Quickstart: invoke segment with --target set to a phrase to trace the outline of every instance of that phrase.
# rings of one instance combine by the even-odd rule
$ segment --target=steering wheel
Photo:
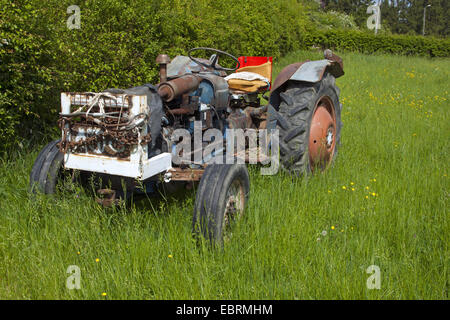
[[[189,50],[188,55],[191,60],[198,64],[207,68],[211,68],[215,70],[232,72],[240,68],[240,63],[238,59],[234,56],[226,52],[217,49],[204,47],[196,47],[198,48],[193,48]],[[199,51],[200,50],[211,51],[217,53],[214,57],[210,64],[200,61],[197,59],[191,56],[191,53],[195,51]],[[225,68],[217,65],[219,54],[225,55],[233,59],[237,63],[237,67],[233,68]]]

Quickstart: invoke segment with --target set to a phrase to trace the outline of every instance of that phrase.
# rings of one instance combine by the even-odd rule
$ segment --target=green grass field
[[[5,299],[449,299],[449,246],[450,224],[448,207],[449,195],[449,60],[388,56],[369,56],[357,54],[343,54],[346,74],[337,80],[343,105],[342,143],[334,167],[326,173],[295,180],[287,175],[261,176],[257,167],[251,168],[251,195],[245,217],[235,225],[232,241],[226,243],[223,251],[197,247],[191,236],[191,227],[194,192],[155,200],[144,199],[124,207],[106,210],[98,206],[93,199],[80,189],[61,198],[38,196],[33,201],[27,192],[29,172],[41,146],[33,146],[31,151],[19,150],[19,156],[0,161],[0,298]],[[289,63],[306,59],[321,59],[321,54],[299,51],[275,63],[275,73]],[[67,267],[75,264],[81,268],[81,290],[66,289]],[[381,289],[368,290],[366,268],[375,264],[381,269]]]

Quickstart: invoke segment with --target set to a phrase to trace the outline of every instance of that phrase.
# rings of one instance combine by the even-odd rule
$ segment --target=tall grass
[[[213,251],[197,245],[190,236],[194,191],[155,199],[144,198],[128,205],[106,210],[98,206],[89,194],[79,188],[61,197],[36,196],[33,200],[27,192],[29,172],[40,146],[18,152],[19,156],[0,161],[0,298],[9,299],[448,299],[449,275],[449,140],[449,60],[343,54],[346,75],[337,80],[344,106],[342,140],[338,158],[330,171],[307,178],[295,179],[283,173],[273,176],[260,176],[257,168],[251,168],[251,197],[245,217],[235,225],[232,240],[226,243],[223,251]],[[81,290],[66,289],[67,267],[75,264],[81,268]],[[381,289],[368,290],[366,268],[376,264],[381,269]],[[321,59],[318,53],[296,52],[276,63],[275,73],[288,63],[306,59]]]

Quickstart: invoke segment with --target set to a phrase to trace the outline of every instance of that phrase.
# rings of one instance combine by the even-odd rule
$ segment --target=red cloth
[[[248,66],[255,66],[270,62],[272,68],[273,61],[273,57],[252,56],[251,56],[242,56],[237,59],[240,63],[240,68],[242,68]],[[272,69],[271,68],[270,73],[271,74],[272,73]],[[269,79],[270,83],[272,79]],[[271,87],[271,82],[270,84]]]
[[[273,58],[271,57],[267,57],[245,56],[241,56],[243,57],[239,57],[238,59],[240,63],[240,68],[247,66],[254,66],[263,64],[270,61],[271,63],[273,62]]]

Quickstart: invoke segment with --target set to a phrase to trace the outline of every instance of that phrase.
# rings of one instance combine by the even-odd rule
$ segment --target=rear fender
[[[296,82],[316,83],[322,80],[325,72],[330,72],[336,79],[344,74],[342,59],[334,54],[328,59],[313,61],[308,61],[300,62],[289,65],[282,70],[277,77],[272,88],[270,98],[270,103],[277,111],[280,103],[280,93],[287,83],[295,81]]]

